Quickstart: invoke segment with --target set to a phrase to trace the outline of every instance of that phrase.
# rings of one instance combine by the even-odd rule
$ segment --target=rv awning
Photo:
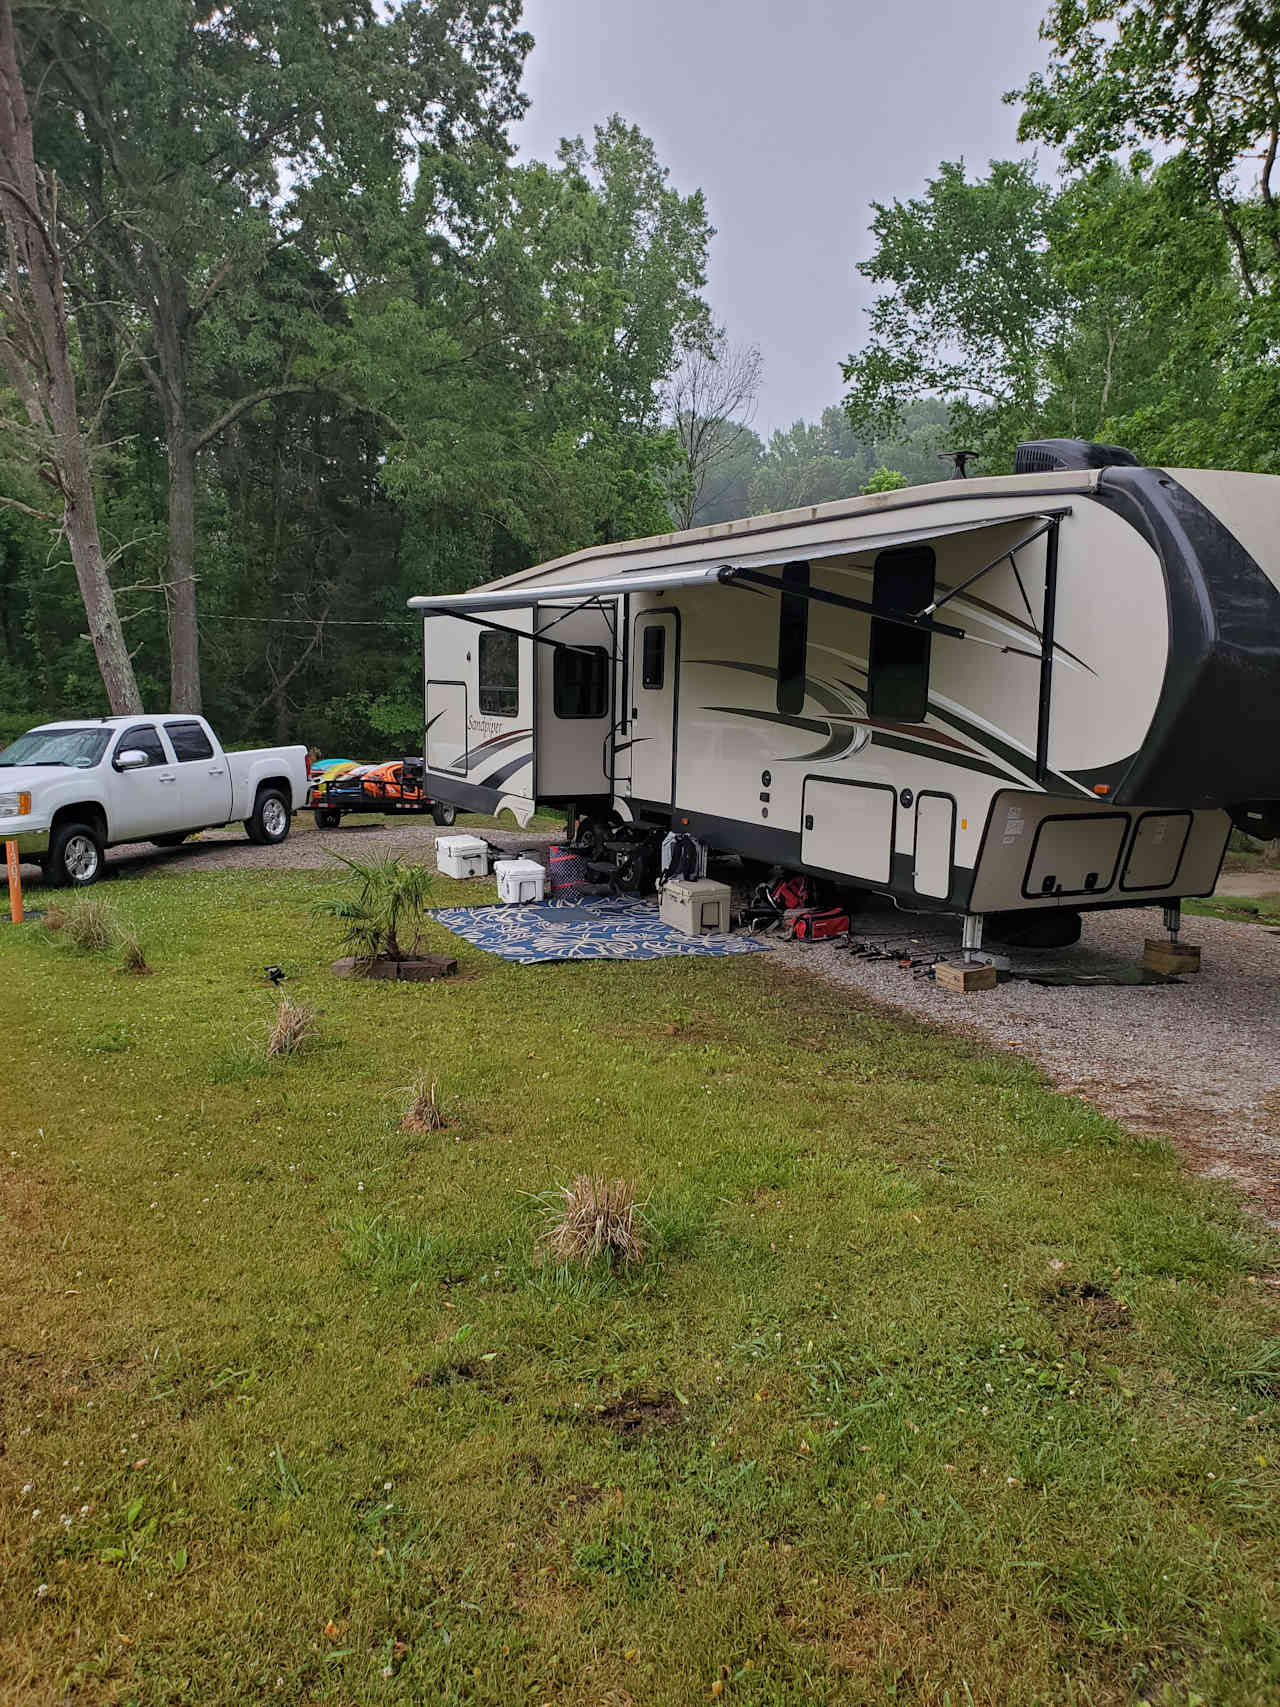
[[[524,608],[544,603],[574,602],[596,598],[618,597],[627,593],[714,585],[719,581],[724,564],[718,561],[704,567],[616,573],[612,576],[577,582],[525,583],[487,591],[483,589],[461,594],[434,596],[415,596],[408,601],[410,608],[442,614],[476,612]]]
[[[527,608],[535,605],[618,597],[629,594],[732,583],[734,569],[761,569],[793,562],[854,555],[961,534],[984,532],[1030,521],[1040,522],[1070,513],[1068,508],[1041,508],[938,525],[923,522],[841,540],[810,544],[779,544],[753,551],[733,550],[733,540],[698,542],[715,559],[703,565],[616,571],[609,575],[581,581],[527,581],[489,590],[481,589],[459,594],[412,597],[408,607],[427,613],[465,613]]]

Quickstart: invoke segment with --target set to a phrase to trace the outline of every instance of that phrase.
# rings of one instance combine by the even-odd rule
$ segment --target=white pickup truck
[[[45,724],[26,732],[0,751],[0,841],[17,840],[20,859],[39,862],[51,885],[86,886],[102,875],[104,849],[118,843],[148,841],[162,847],[175,847],[194,831],[242,820],[250,840],[261,844],[280,843],[289,833],[292,813],[304,804],[308,785],[307,752],[302,745],[226,753],[203,717],[176,713],[159,716],[106,717]]]

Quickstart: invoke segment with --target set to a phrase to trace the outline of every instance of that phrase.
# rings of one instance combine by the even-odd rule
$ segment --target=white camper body
[[[510,809],[524,822],[539,801],[565,805],[626,839],[683,829],[722,850],[892,895],[906,905],[978,914],[1168,902],[1213,890],[1232,823],[1273,834],[1280,803],[1280,477],[1137,469],[1128,453],[1049,440],[1019,453],[1023,474],[910,489],[578,553],[467,594],[411,601],[424,612],[428,790],[465,808]]]

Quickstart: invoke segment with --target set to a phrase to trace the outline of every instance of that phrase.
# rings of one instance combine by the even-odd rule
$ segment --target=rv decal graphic
[[[479,779],[478,786],[495,788],[524,767],[532,763],[533,754],[530,752],[513,759]]]

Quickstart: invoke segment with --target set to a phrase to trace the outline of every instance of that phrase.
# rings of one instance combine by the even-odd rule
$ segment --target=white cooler
[[[437,870],[443,875],[457,879],[485,877],[489,870],[489,847],[483,840],[473,835],[455,835],[436,838]]]
[[[497,860],[494,866],[500,903],[516,904],[542,901],[545,897],[548,881],[547,870],[535,860],[523,858]]]

